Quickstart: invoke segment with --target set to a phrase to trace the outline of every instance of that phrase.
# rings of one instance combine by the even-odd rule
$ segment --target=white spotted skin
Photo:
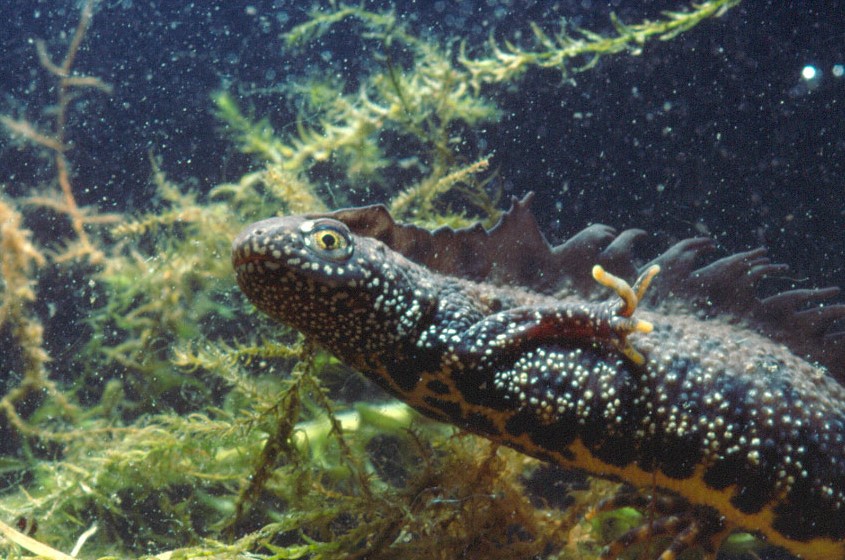
[[[614,339],[607,305],[573,300],[563,301],[532,293],[484,285],[434,274],[372,239],[348,234],[352,252],[343,259],[325,259],[304,241],[323,222],[305,217],[275,218],[252,225],[234,241],[233,260],[240,286],[249,299],[263,312],[299,330],[425,414],[452,423],[545,460],[640,486],[657,485],[722,515],[726,526],[753,531],[809,560],[845,559],[845,391],[823,370],[789,353],[785,348],[742,327],[714,320],[702,321],[686,313],[667,314],[638,310],[635,316],[655,324],[653,333],[629,337],[635,349],[646,358],[643,366],[629,360]],[[554,312],[565,330],[537,337],[533,327]]]

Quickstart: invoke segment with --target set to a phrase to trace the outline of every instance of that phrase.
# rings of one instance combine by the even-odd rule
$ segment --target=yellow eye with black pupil
[[[322,231],[317,233],[316,237],[317,245],[320,249],[327,250],[332,250],[338,248],[343,242],[339,236],[335,232],[327,231]]]
[[[349,257],[351,253],[351,249],[350,240],[346,233],[330,226],[324,226],[314,230],[310,234],[310,244],[319,254],[332,260],[342,260]]]

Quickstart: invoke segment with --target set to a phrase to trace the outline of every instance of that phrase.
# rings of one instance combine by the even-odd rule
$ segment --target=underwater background
[[[593,222],[650,233],[639,249],[645,262],[682,237],[712,235],[722,255],[766,245],[773,261],[790,264],[790,273],[768,281],[763,291],[845,284],[845,5],[840,2],[666,2],[590,1],[266,2],[0,1],[0,308],[0,521],[66,554],[78,545],[80,557],[441,558],[595,558],[608,528],[579,521],[578,513],[612,488],[571,476],[418,418],[285,329],[255,313],[237,290],[229,261],[230,240],[244,224],[273,215],[385,202],[397,218],[430,226],[493,223],[512,197],[535,191],[534,211],[549,241],[556,245]],[[7,538],[0,547],[6,555],[53,554],[19,547]],[[753,549],[761,558],[786,558],[781,552]]]

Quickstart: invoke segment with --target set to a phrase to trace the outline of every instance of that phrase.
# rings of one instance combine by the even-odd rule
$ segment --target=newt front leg
[[[611,301],[600,303],[562,303],[554,305],[515,308],[491,315],[471,327],[465,332],[455,336],[455,344],[449,348],[450,365],[485,368],[492,366],[494,361],[499,361],[518,354],[527,347],[550,343],[571,344],[582,344],[588,342],[615,347],[636,365],[643,365],[646,359],[627,342],[627,336],[633,333],[650,333],[654,326],[646,321],[631,317],[653,278],[660,271],[658,266],[652,266],[642,274],[633,287],[597,265],[593,269],[594,278],[603,285],[614,289],[622,301]]]

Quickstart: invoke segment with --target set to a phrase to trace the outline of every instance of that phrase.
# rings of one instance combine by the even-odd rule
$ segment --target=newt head
[[[290,216],[263,220],[249,226],[237,236],[232,245],[232,261],[239,286],[250,301],[263,312],[313,338],[341,357],[385,347],[414,328],[420,316],[429,305],[419,283],[411,280],[417,266],[376,239],[354,235],[344,223],[327,217]]]
[[[282,276],[289,270],[299,270],[304,277],[312,277],[328,284],[348,281],[359,268],[345,266],[355,252],[355,245],[348,229],[343,223],[330,219],[310,220],[302,216],[290,216],[266,219],[250,225],[237,236],[232,245],[232,261],[240,286],[243,280],[248,287],[257,275]]]

